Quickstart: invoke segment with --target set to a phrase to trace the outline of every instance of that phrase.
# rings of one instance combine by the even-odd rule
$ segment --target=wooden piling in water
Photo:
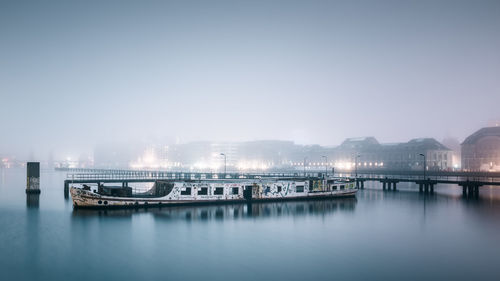
[[[27,178],[26,193],[33,193],[37,194],[40,193],[40,163],[38,162],[27,162]]]

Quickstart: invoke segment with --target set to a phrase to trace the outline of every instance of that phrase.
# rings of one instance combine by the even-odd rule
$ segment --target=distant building
[[[345,140],[340,146],[336,148],[335,157],[336,161],[343,163],[351,162],[347,167],[352,166],[357,164],[358,169],[377,169],[400,170],[414,170],[423,169],[424,157],[419,154],[425,155],[428,170],[447,170],[452,168],[452,151],[441,143],[432,138],[424,138],[414,139],[404,143],[391,143],[381,144],[373,137],[367,137],[363,138],[350,138]]]
[[[184,144],[147,146],[133,145],[126,146],[120,145],[103,145],[96,147],[94,152],[95,166],[111,168],[126,167],[137,169],[162,169],[219,172],[224,170],[226,163],[228,171],[242,171],[287,170],[294,169],[300,171],[331,171],[332,167],[338,170],[354,170],[356,166],[360,169],[423,170],[423,158],[420,154],[426,154],[427,166],[428,170],[447,170],[452,168],[452,151],[434,139],[430,138],[415,139],[405,143],[380,143],[373,137],[364,137],[360,138],[348,138],[340,146],[299,145],[291,141],[269,140],[242,142],[193,142]]]
[[[500,171],[500,127],[487,127],[479,130],[468,137],[464,141],[461,145],[462,157],[462,169],[470,171]]]

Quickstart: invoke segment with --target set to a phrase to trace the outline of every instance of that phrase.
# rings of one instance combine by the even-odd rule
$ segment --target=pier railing
[[[270,178],[281,178],[300,177],[305,175],[302,173],[225,173],[204,173],[182,172],[149,171],[139,171],[117,170],[102,170],[96,171],[74,173],[67,173],[67,180],[125,180],[130,179],[159,180],[163,179],[168,180],[186,180],[209,179],[247,179]],[[307,173],[307,176],[314,177],[321,175],[320,173]]]

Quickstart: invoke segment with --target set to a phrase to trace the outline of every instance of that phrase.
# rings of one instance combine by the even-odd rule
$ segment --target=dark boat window
[[[282,191],[282,186],[277,186],[277,191],[278,193]]]
[[[208,195],[208,189],[207,187],[203,187],[198,190],[198,195]]]
[[[223,195],[223,187],[216,187],[214,191],[214,195]]]
[[[345,188],[345,185],[340,185],[340,188],[341,190]]]
[[[304,192],[304,186],[296,186],[296,192],[299,193]]]
[[[181,195],[191,195],[191,188],[189,187],[187,188],[183,191],[181,191]]]
[[[235,195],[239,194],[239,188],[237,187],[233,187],[232,190],[232,194]]]
[[[337,190],[337,186],[335,185],[333,185],[332,188],[333,190]]]

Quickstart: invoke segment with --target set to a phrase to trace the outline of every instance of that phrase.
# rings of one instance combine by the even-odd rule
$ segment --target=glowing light
[[[268,169],[271,164],[256,160],[252,160],[248,161],[249,160],[244,160],[239,162],[238,162],[236,166],[238,170],[264,170]]]
[[[137,159],[138,160],[130,163],[129,162],[129,166],[133,169],[150,169],[167,168],[170,166],[167,160],[165,159],[159,159],[156,154],[154,149],[152,148],[148,148],[150,149],[145,150],[142,156]]]

